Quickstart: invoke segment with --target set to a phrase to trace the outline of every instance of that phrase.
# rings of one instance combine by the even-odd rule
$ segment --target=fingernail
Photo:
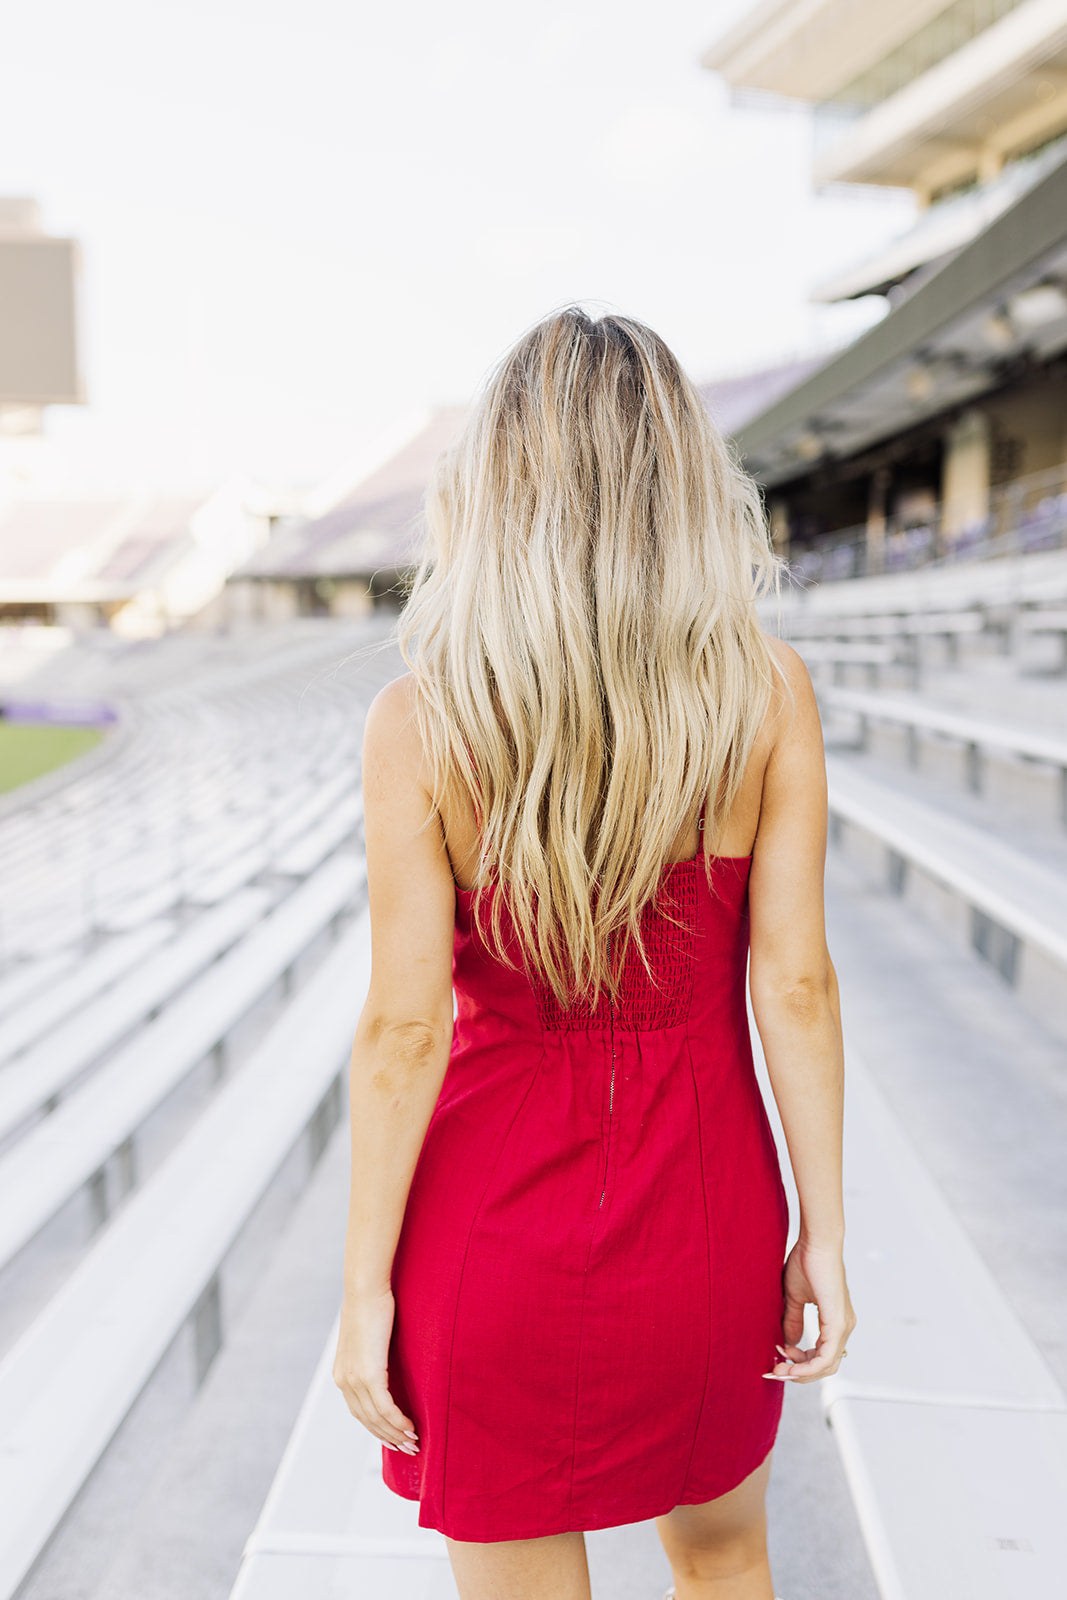
[[[411,1430],[404,1430],[407,1437],[411,1439],[416,1442],[418,1441],[418,1437],[416,1433]]]
[[[778,1352],[784,1357],[788,1360],[789,1359],[787,1351],[779,1344],[776,1344],[775,1347]]]
[[[389,1450],[396,1451],[398,1447],[387,1442],[382,1441],[384,1448]]]

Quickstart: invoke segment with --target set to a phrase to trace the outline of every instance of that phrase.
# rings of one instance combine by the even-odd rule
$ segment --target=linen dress
[[[783,1271],[789,1216],[777,1151],[754,1069],[745,1000],[750,857],[716,857],[710,886],[700,856],[668,865],[642,923],[655,986],[632,948],[620,997],[564,1012],[550,990],[507,968],[479,938],[472,917],[473,891],[457,889],[453,973],[457,1009],[450,1060],[414,1173],[393,1265],[394,1325],[388,1357],[388,1386],[420,1437],[415,1457],[382,1448],[382,1474],[388,1488],[420,1504],[418,1523],[458,1540],[487,1542],[625,1525],[720,1496],[755,1470],[775,1443],[785,1386],[762,1376],[776,1362],[784,1312]],[[519,949],[505,903],[504,924],[514,954]]]

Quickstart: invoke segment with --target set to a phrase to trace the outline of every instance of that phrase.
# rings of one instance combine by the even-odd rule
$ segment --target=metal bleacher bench
[[[807,663],[830,664],[839,683],[846,665],[866,666],[868,684],[878,686],[882,667],[893,665],[907,669],[913,686],[918,688],[922,667],[920,641],[927,636],[943,639],[951,661],[957,659],[959,638],[982,632],[986,625],[981,612],[962,610],[948,613],[879,614],[863,616],[803,615],[790,617],[783,636],[793,643]]]
[[[1067,1398],[853,1048],[846,1045],[844,1179],[848,1203],[847,1272],[858,1321],[845,1362],[820,1385],[823,1405],[836,1437],[882,1600],[1046,1600],[1063,1593],[1067,1559]]]
[[[1057,670],[1067,671],[1067,609],[1036,608],[1023,610],[1016,619],[1016,625],[1021,635],[1054,635],[1060,643],[1060,657]]]
[[[231,1029],[310,944],[350,904],[363,873],[362,859],[352,855],[336,857],[276,908],[202,978],[71,1093],[52,1113],[34,1125],[0,1159],[0,1266],[10,1260],[81,1186],[103,1172],[106,1161],[119,1150],[124,1154],[123,1189],[131,1188],[136,1177],[134,1141],[138,1128],[175,1087],[224,1040]],[[21,1100],[16,1106],[13,1094],[2,1109],[24,1111],[31,1096],[41,1090],[31,1079],[18,1082]],[[106,1188],[95,1206],[99,1214],[107,1213]],[[6,1088],[6,1073],[0,1079],[0,1094]]]
[[[1007,982],[1018,985],[1025,952],[1030,948],[1059,968],[1067,969],[1067,894],[1063,880],[1049,868],[972,824],[858,772],[836,756],[826,756],[831,822],[837,818],[876,838],[887,848],[889,885],[900,894],[910,863],[957,896],[971,912],[971,945],[996,966]]]
[[[363,809],[362,795],[355,795],[337,802],[330,814],[276,857],[273,864],[274,870],[282,874],[301,877],[313,871],[322,859],[336,849],[361,824]]]
[[[846,1208],[845,1265],[858,1320],[839,1370],[816,1386],[844,1465],[881,1600],[1052,1600],[1062,1594],[1067,1561],[1067,1396],[878,1085],[845,1020],[843,1179]],[[791,1240],[798,1229],[798,1200],[783,1129],[773,1101],[757,1028],[749,1010],[754,1056],[790,1199]],[[818,1319],[805,1317],[805,1347],[814,1343]]]
[[[0,1062],[5,1062],[53,1028],[79,1007],[106,991],[174,933],[174,924],[160,919],[110,941],[78,962],[69,970],[49,983],[46,994],[28,997],[0,1021]]]
[[[370,975],[369,921],[365,912],[345,933],[242,1067],[222,1087],[183,1140],[115,1217],[0,1365],[0,1595],[11,1596],[24,1579],[180,1329],[209,1298],[218,1311],[224,1301],[212,1293],[221,1265],[268,1186],[329,1095],[335,1098]]]
[[[896,653],[892,646],[877,641],[869,644],[847,642],[811,641],[800,639],[792,641],[809,668],[829,667],[834,683],[844,682],[848,667],[864,667],[867,683],[874,689],[881,681],[882,669],[897,664]]]
[[[270,897],[264,890],[250,890],[196,921],[167,943],[157,948],[140,965],[56,1027],[43,1030],[39,1039],[0,1072],[0,1137],[6,1137],[36,1113],[56,1105],[61,1094],[91,1066],[164,1006],[240,938],[269,909]]]
[[[362,796],[356,791],[352,773],[346,769],[318,787],[306,802],[290,810],[288,804],[276,821],[260,818],[243,822],[238,833],[227,827],[213,829],[199,858],[179,873],[180,897],[191,904],[209,906],[229,898],[262,872],[277,872],[287,876],[306,876],[359,827],[362,817]]]
[[[218,808],[204,821],[194,821],[188,810],[201,777],[182,791],[181,806],[166,786],[151,795],[115,796],[73,814],[82,818],[76,838],[65,834],[53,816],[53,848],[47,847],[46,818],[22,832],[16,818],[8,822],[0,850],[12,843],[12,833],[36,842],[23,867],[15,849],[8,898],[0,910],[0,944],[5,954],[31,958],[0,981],[0,1010],[9,981],[14,998],[35,986],[32,970],[39,963],[67,953],[89,934],[121,934],[170,915],[182,907],[211,907],[233,896],[263,872],[300,876],[289,864],[291,858],[310,863],[304,871],[312,871],[342,839],[358,828],[362,813],[356,767],[339,743],[326,771],[256,798],[252,815]],[[109,826],[100,838],[92,831],[90,819],[106,812]],[[12,951],[12,932],[18,930],[17,950]]]
[[[870,641],[876,639],[909,639],[933,635],[951,639],[984,631],[985,619],[981,612],[961,609],[949,612],[921,612],[879,613],[844,616],[821,614],[791,617],[789,621],[790,635],[799,639],[837,639]]]
[[[917,759],[915,736],[923,731],[959,742],[965,747],[967,784],[972,793],[980,793],[983,786],[983,755],[991,752],[1053,767],[1059,773],[1061,822],[1067,827],[1067,737],[991,721],[962,712],[936,707],[918,696],[873,694],[858,690],[834,688],[818,691],[827,709],[852,713],[859,718],[861,747],[866,744],[869,721],[891,722],[909,730],[912,763]]]
[[[5,1016],[44,989],[74,964],[75,952],[69,949],[53,955],[15,962],[0,980],[0,1015]]]

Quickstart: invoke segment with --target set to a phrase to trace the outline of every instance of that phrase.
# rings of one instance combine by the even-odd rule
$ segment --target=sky
[[[207,488],[237,473],[276,487],[314,485],[373,453],[427,407],[466,402],[500,354],[536,319],[569,300],[638,317],[656,327],[697,381],[748,370],[851,336],[882,314],[881,302],[814,308],[806,298],[813,284],[904,230],[915,212],[909,194],[852,187],[812,193],[810,115],[803,106],[733,105],[721,78],[699,66],[701,53],[752,0],[547,0],[535,7],[480,0],[369,6],[352,0],[37,0],[7,13],[0,67],[0,195],[36,197],[46,231],[80,240],[83,357],[89,405],[49,409],[43,461],[64,488]]]

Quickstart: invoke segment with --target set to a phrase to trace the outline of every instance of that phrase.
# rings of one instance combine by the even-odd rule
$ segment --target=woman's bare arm
[[[819,1378],[836,1369],[845,1341],[855,1322],[841,1264],[844,1235],[842,1164],[844,1056],[837,981],[825,940],[824,879],[827,826],[827,786],[821,724],[811,680],[801,658],[788,646],[773,640],[793,691],[795,706],[783,696],[774,719],[749,884],[750,932],[750,994],[770,1081],[782,1123],[799,1198],[800,1228],[795,1261],[786,1265],[787,1312],[784,1330],[786,1344],[800,1354],[804,1297],[820,1306],[820,1342],[802,1364],[804,1379]],[[801,1377],[796,1356],[793,1369],[775,1375]]]
[[[350,1062],[351,1192],[344,1262],[341,1328],[333,1376],[355,1416],[384,1443],[415,1454],[413,1421],[401,1412],[388,1393],[387,1356],[394,1312],[390,1275],[413,1174],[449,1060],[453,1020],[452,961],[456,892],[439,819],[423,833],[418,832],[433,808],[421,778],[421,752],[410,716],[411,679],[401,678],[382,689],[369,709],[364,731],[362,776],[372,952],[369,992],[358,1023]]]

